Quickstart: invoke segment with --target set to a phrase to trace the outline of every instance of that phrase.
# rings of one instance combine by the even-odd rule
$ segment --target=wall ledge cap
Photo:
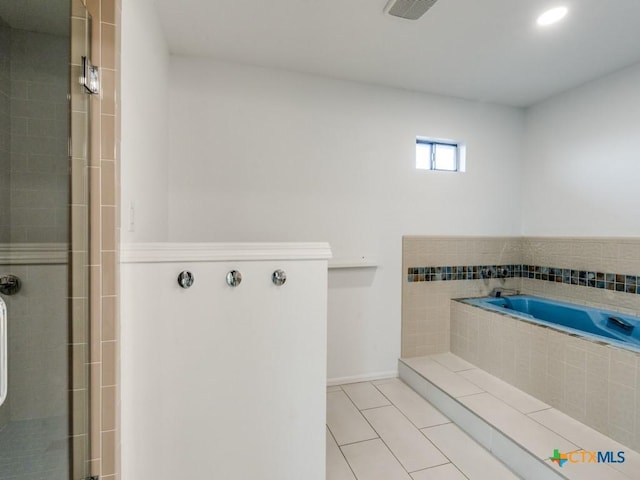
[[[246,261],[293,260],[327,260],[332,257],[330,246],[327,242],[298,243],[173,243],[165,242],[161,243],[121,243],[120,263],[153,263],[186,262]]]

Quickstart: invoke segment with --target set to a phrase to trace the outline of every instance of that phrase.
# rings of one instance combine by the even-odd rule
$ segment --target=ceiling
[[[385,0],[155,0],[171,53],[211,57],[215,59],[278,68],[406,89],[516,106],[528,106],[551,96],[640,61],[640,0],[439,0],[421,19],[414,21],[401,19],[384,14]],[[568,6],[569,14],[562,22],[545,28],[537,27],[535,20],[542,11],[558,5]]]

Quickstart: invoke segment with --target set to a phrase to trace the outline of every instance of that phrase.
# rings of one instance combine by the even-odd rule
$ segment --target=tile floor
[[[489,425],[498,430],[539,460],[544,462],[567,478],[580,480],[595,479],[617,480],[640,479],[640,454],[587,426],[449,352],[448,353],[400,360],[439,389]],[[569,464],[567,468],[560,468],[548,458],[556,447],[560,452],[587,451],[625,451],[625,461],[621,463],[581,463]],[[462,468],[454,457],[449,457],[457,467]]]
[[[398,378],[327,387],[327,480],[416,480],[515,479],[519,478],[504,465]]]

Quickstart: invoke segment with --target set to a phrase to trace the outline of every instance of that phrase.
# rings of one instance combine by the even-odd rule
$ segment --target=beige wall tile
[[[102,410],[102,398],[101,393],[102,375],[101,371],[102,363],[93,363],[90,365],[91,371],[91,386],[90,390],[91,416],[91,460],[100,459],[101,451],[101,432]],[[91,470],[95,472],[100,470]]]
[[[83,264],[81,266],[85,265],[88,258],[84,253],[87,247],[88,218],[87,213],[87,205],[79,203],[71,206],[71,241],[74,252],[83,252],[83,256],[77,260],[83,260]],[[84,180],[79,181],[83,183],[77,187],[84,191]],[[85,277],[81,275],[77,280],[81,280]]]
[[[102,342],[102,386],[112,386],[116,385],[116,366],[117,362],[116,360],[118,351],[117,346],[117,342]]]
[[[75,436],[82,435],[86,435],[88,432],[88,413],[89,409],[88,400],[88,389],[82,389],[80,390],[73,390],[71,399],[72,403],[72,418],[71,435]]]
[[[102,114],[101,117],[101,156],[101,160],[114,160],[116,152],[115,131],[115,116]]]
[[[71,16],[74,17],[84,17],[86,14],[85,6],[81,0],[72,0],[71,3]]]
[[[116,233],[115,218],[116,208],[111,206],[104,206],[101,208],[102,214],[102,247],[103,251],[115,251],[116,247]]]
[[[76,389],[81,389],[88,388],[87,350],[87,346],[83,344],[70,345],[70,354],[72,361],[72,383]]]
[[[116,29],[114,25],[102,23],[101,28],[102,43],[101,44],[101,61],[100,65],[104,68],[116,70],[116,45],[115,41]]]
[[[101,205],[106,206],[116,206],[116,194],[115,161],[103,160],[101,162],[101,189],[100,194]]]
[[[72,270],[72,275],[71,296],[75,298],[83,298],[87,296],[88,292],[88,288],[86,280],[86,272],[87,256],[86,252],[79,251],[77,252],[72,252],[71,256]]]
[[[113,386],[102,388],[102,419],[101,417],[103,431],[115,430],[116,426],[116,396],[117,388]]]
[[[71,156],[77,158],[83,159],[87,157],[88,147],[87,114],[84,112],[71,112]]]
[[[87,178],[85,168],[85,158],[73,158],[71,162],[71,205],[80,205],[84,207],[88,204],[87,191]],[[85,224],[84,229],[78,229],[83,232],[87,232],[87,227]]]
[[[101,71],[102,109],[102,114],[113,115],[116,113],[116,71],[104,68]]]
[[[116,295],[116,256],[115,252],[102,251],[102,296],[112,296]]]
[[[70,303],[72,312],[71,317],[72,324],[71,333],[71,342],[75,344],[89,344],[88,312],[87,308],[88,304],[88,300],[85,298],[71,298]]]
[[[99,288],[101,284],[101,266],[89,266],[91,289],[89,298],[90,300],[89,310],[92,323],[90,331],[91,347],[90,345],[91,357],[91,362],[94,363],[101,362],[102,357],[101,348],[101,297]]]
[[[89,246],[90,252],[90,256],[89,260],[91,265],[101,265],[101,260],[100,252],[101,250],[101,237],[98,233],[101,220],[101,208],[98,200],[100,192],[101,179],[100,178],[100,168],[96,167],[90,167],[88,173],[89,177],[90,201],[89,211],[90,225],[90,242]]]
[[[71,468],[74,479],[84,478],[86,474],[85,458],[87,457],[88,441],[86,435],[78,435],[72,437],[72,450],[74,454]]]
[[[116,14],[116,2],[112,0],[101,0],[101,22],[111,24],[115,24]]]
[[[116,308],[117,300],[116,296],[102,297],[102,341],[114,341],[118,339],[119,335],[117,328]]]

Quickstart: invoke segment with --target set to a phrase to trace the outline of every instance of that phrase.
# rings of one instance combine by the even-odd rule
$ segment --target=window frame
[[[429,168],[418,167],[417,162],[417,149],[416,152],[416,169],[425,171],[448,172],[465,172],[464,157],[464,144],[456,141],[436,139],[423,137],[416,137],[416,150],[419,145],[429,145],[430,149]],[[437,168],[436,149],[437,145],[455,148],[455,169],[447,169]]]

